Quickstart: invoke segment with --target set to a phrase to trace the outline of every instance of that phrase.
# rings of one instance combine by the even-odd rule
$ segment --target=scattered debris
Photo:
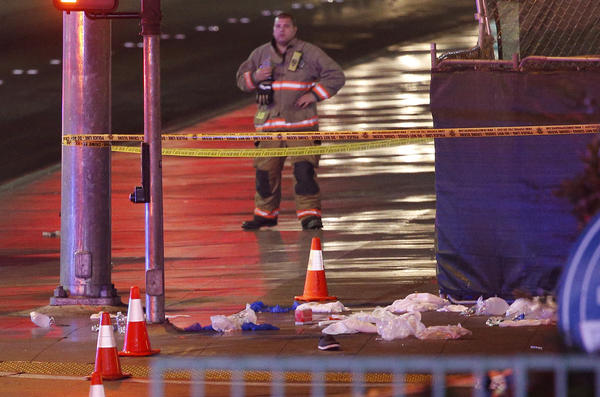
[[[551,319],[556,321],[557,317],[557,306],[555,302],[551,297],[547,297],[544,302],[541,297],[536,297],[532,299],[519,298],[512,303],[506,311],[506,317],[510,319],[514,319],[520,316],[524,319]]]
[[[483,297],[479,297],[475,306],[474,313],[476,315],[488,315],[493,316],[504,315],[509,307],[508,303],[504,299],[497,297],[491,297],[487,299],[483,300]]]
[[[39,327],[44,328],[49,328],[54,324],[55,324],[54,318],[34,311],[33,311],[31,312],[30,313],[30,317],[32,322]]]
[[[237,330],[241,330],[244,323],[257,323],[257,318],[256,314],[249,304],[247,304],[245,309],[239,312],[229,316],[220,315],[210,316],[212,328],[220,332],[227,332]]]
[[[321,331],[325,334],[333,335],[342,334],[347,334],[363,332],[364,333],[377,333],[376,325],[370,322],[362,320],[355,316],[352,316],[343,320],[336,321],[331,324]]]
[[[451,304],[437,309],[436,311],[441,312],[450,312],[461,313],[466,312],[469,308],[466,306],[459,304]]]
[[[282,313],[286,313],[290,311],[295,310],[300,304],[296,302],[290,307],[283,307],[278,304],[274,306],[269,306],[265,305],[262,301],[256,301],[249,305],[255,312],[265,312]]]
[[[295,325],[300,325],[312,323],[313,320],[312,315],[312,310],[310,309],[305,309],[301,310],[296,310],[295,313]]]
[[[394,313],[417,312],[436,310],[442,307],[450,305],[449,301],[438,296],[428,293],[414,293],[409,295],[402,299],[396,300],[389,306],[386,309]]]
[[[554,320],[550,319],[524,319],[520,320],[506,320],[502,321],[499,325],[501,327],[509,327],[528,326],[532,326],[549,325],[554,323]]]
[[[498,326],[505,320],[503,317],[499,317],[495,316],[494,317],[490,317],[486,322],[486,325],[489,326]]]
[[[505,317],[491,317],[486,321],[486,325],[491,326],[509,327],[524,326],[534,326],[554,324],[557,320],[557,309],[556,304],[553,299],[549,297],[544,301],[539,297],[531,299],[523,298],[519,298],[510,305],[503,314]]]
[[[388,341],[396,339],[402,339],[412,335],[415,336],[426,329],[425,325],[421,321],[421,312],[410,312],[405,314],[391,318],[384,318],[379,322],[377,324],[377,329],[378,333],[383,339]]]
[[[463,336],[470,335],[473,333],[469,330],[462,327],[460,323],[458,325],[436,326],[431,326],[419,332],[415,336],[422,340],[431,340],[438,339],[442,340],[451,339],[457,339]]]
[[[437,326],[427,327],[421,322],[421,313],[417,311],[397,315],[389,311],[385,308],[378,307],[369,313],[363,312],[356,313],[338,321],[333,321],[321,331],[325,334],[331,335],[360,333],[377,333],[386,341],[414,336],[420,339],[456,339],[462,336],[471,334],[471,332],[460,325]]]
[[[127,315],[120,312],[115,313],[117,314],[108,314],[110,318],[114,318],[116,321],[112,324],[114,332],[118,332],[121,334],[126,334],[127,319]],[[100,320],[102,312],[92,314],[90,317],[91,320]],[[99,332],[100,326],[99,321],[98,323],[93,324],[91,328],[92,332]]]
[[[351,310],[347,308],[339,301],[334,302],[326,303],[313,302],[309,302],[301,304],[295,308],[297,310],[311,309],[313,313],[340,313],[344,311],[348,311]]]

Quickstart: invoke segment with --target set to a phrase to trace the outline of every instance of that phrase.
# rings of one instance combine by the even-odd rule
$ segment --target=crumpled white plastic
[[[466,306],[458,304],[449,304],[451,305],[444,306],[435,310],[438,312],[450,312],[461,313],[466,311],[470,309]]]
[[[421,339],[455,339],[472,333],[459,324],[455,325],[426,327],[422,322],[421,312],[411,312],[397,315],[382,307],[377,307],[371,312],[362,312],[355,313],[339,321],[332,322],[328,321],[328,325],[322,332],[329,335],[350,334],[361,332],[364,333],[373,333],[377,332],[384,340],[389,340],[405,338],[411,336],[415,336]]]
[[[237,330],[241,330],[242,325],[245,323],[257,323],[257,317],[255,312],[250,306],[250,304],[246,304],[246,309],[234,314],[229,316],[220,315],[210,316],[211,324],[213,329],[220,332],[227,332]]]
[[[297,306],[295,310],[301,310],[310,309],[314,313],[340,313],[344,311],[348,311],[349,309],[345,307],[339,300],[335,302],[325,303],[314,302],[310,302],[304,303],[298,306]]]
[[[383,318],[395,318],[396,315],[388,311],[382,307],[377,307],[371,312],[365,312],[361,311],[356,313],[351,314],[350,316],[340,315],[334,315],[329,318],[336,317],[337,319],[328,320],[319,322],[318,325],[321,326],[333,324],[339,322],[339,320],[345,320],[351,318],[357,321],[369,323],[376,324]],[[333,327],[329,330],[337,329]],[[367,332],[377,332],[375,331],[369,331]],[[342,331],[337,333],[343,333]],[[354,333],[353,331],[348,333]]]
[[[474,315],[489,315],[491,316],[504,315],[509,307],[508,303],[504,299],[497,297],[491,297],[485,300],[480,296],[476,303],[475,308]]]
[[[523,319],[551,319],[555,321],[557,318],[557,307],[555,302],[550,297],[544,303],[539,296],[533,299],[519,298],[514,301],[506,311],[504,316],[511,320],[523,315]]]
[[[385,308],[394,313],[417,312],[430,311],[439,309],[450,304],[448,300],[429,293],[414,293],[409,295],[402,299],[397,300]]]
[[[422,340],[431,340],[438,339],[436,340],[447,339],[457,339],[463,336],[473,334],[470,330],[462,327],[460,323],[458,325],[436,326],[431,326],[417,333],[416,337]]]
[[[376,307],[373,311],[369,312],[364,312],[362,311],[357,313],[353,313],[351,316],[364,321],[372,323],[377,324],[383,319],[392,319],[398,316],[383,307]]]
[[[377,333],[377,329],[376,325],[370,322],[362,320],[357,316],[352,316],[348,318],[331,324],[322,330],[322,333],[332,335],[345,334],[360,333],[358,332],[367,333]]]
[[[411,312],[392,318],[383,318],[377,325],[377,332],[386,341],[405,338],[409,336],[414,335],[425,330],[425,326],[421,321],[421,316],[420,312]]]
[[[54,318],[43,314],[38,312],[33,311],[31,312],[30,313],[30,318],[33,323],[39,327],[44,328],[50,328],[54,323]]]
[[[545,319],[533,319],[511,320],[504,320],[497,325],[500,327],[509,327],[528,326],[532,326],[547,325],[551,324],[555,321],[549,318]]]

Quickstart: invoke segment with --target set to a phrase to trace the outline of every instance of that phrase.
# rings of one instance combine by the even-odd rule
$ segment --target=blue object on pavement
[[[250,304],[250,308],[256,312],[265,312],[282,313],[286,313],[295,309],[299,305],[296,301],[292,307],[283,307],[278,304],[274,306],[269,306],[265,305],[262,301],[256,301]]]
[[[253,323],[249,322],[251,323],[246,323],[242,324],[242,330],[245,331],[251,331],[270,330],[279,330],[279,328],[270,324],[265,323],[263,324],[257,324]]]
[[[263,324],[256,324],[251,322],[249,323],[245,323],[241,326],[243,331],[250,331],[271,330],[279,330],[279,328],[270,324],[265,323]],[[183,329],[187,332],[218,332],[213,329],[211,325],[206,326],[202,327],[200,323],[196,323]]]
[[[202,327],[200,323],[196,323],[192,325],[185,328],[184,327],[184,331],[189,332],[198,332],[205,331],[216,332],[212,327],[211,325],[206,326]]]

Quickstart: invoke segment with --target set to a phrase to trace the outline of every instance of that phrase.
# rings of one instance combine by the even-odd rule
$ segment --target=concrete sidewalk
[[[280,331],[251,331],[226,334],[182,331],[192,324],[210,325],[210,315],[238,313],[248,303],[262,301],[268,305],[292,306],[294,296],[302,294],[311,240],[315,235],[321,238],[329,292],[355,311],[388,305],[412,292],[437,292],[434,246],[435,192],[432,142],[421,142],[397,147],[323,156],[318,173],[323,196],[324,227],[323,231],[303,231],[294,214],[290,168],[286,167],[283,185],[284,199],[278,227],[252,232],[243,231],[239,226],[253,211],[254,175],[251,159],[168,158],[163,159],[166,303],[166,313],[173,318],[166,324],[148,326],[152,347],[161,349],[160,357],[201,357],[219,355],[316,355],[368,356],[482,354],[486,355],[564,353],[556,326],[504,328],[485,326],[487,317],[431,312],[423,313],[423,322],[428,325],[461,324],[473,334],[456,340],[420,340],[413,338],[384,342],[375,334],[339,335],[340,351],[318,351],[319,326],[294,326],[293,313],[259,313],[259,322],[278,326]],[[2,395],[64,395],[66,388],[76,395],[86,394],[90,384],[81,380],[93,369],[97,338],[89,314],[99,311],[99,307],[48,308],[53,289],[59,284],[59,238],[43,236],[60,229],[60,171],[52,168],[27,181],[4,187],[0,193],[3,216],[0,220],[0,364]],[[401,128],[432,126],[428,107],[429,41],[437,41],[439,50],[465,47],[474,32],[470,29],[408,46],[396,46],[347,71],[348,83],[338,96],[322,105],[322,130]],[[130,285],[144,286],[144,206],[130,203],[127,196],[139,182],[138,156],[118,153],[112,159],[112,221],[113,283],[126,303]],[[254,105],[250,105],[182,131],[250,131]],[[123,369],[134,373],[134,380],[107,384],[107,396],[118,395],[119,388],[143,395],[149,386],[138,380],[147,378],[150,358],[121,358]],[[32,309],[55,316],[56,325],[46,330],[33,325],[28,317]],[[118,347],[123,347],[123,335],[116,334]],[[32,375],[17,379],[17,373]],[[125,306],[110,311],[127,311]]]

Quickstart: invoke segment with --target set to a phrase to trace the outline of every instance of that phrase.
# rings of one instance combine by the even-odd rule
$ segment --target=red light
[[[53,0],[54,6],[58,9],[62,11],[85,11],[99,13],[106,13],[115,10],[118,6],[118,0]]]

